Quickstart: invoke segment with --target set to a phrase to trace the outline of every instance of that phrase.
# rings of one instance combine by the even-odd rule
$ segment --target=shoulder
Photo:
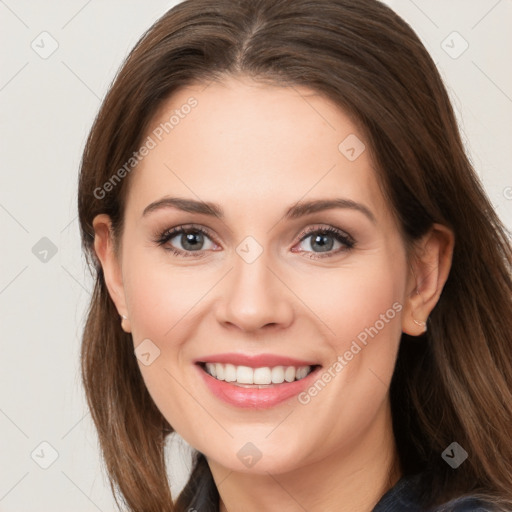
[[[467,496],[455,499],[436,507],[429,509],[425,508],[424,501],[422,494],[422,488],[423,474],[411,476],[402,477],[393,488],[388,491],[381,499],[375,507],[372,512],[495,512],[495,508],[491,503],[486,503],[475,497]]]

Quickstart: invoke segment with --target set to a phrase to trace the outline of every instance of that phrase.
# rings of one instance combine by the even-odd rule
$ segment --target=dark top
[[[493,509],[488,505],[475,498],[468,497],[456,499],[449,502],[440,507],[436,507],[427,510],[421,502],[420,496],[421,475],[402,477],[393,488],[388,491],[380,500],[374,508],[372,512],[435,512],[439,511],[460,512],[491,512]]]
[[[421,473],[414,476],[403,476],[389,491],[385,493],[371,512],[495,512],[495,507],[474,497],[465,497],[454,499],[438,507],[430,508],[425,506],[425,499],[422,495],[422,491],[429,487],[428,473]],[[198,487],[195,491],[192,500],[190,496],[186,497],[184,502],[191,507],[187,510],[195,510],[203,512],[219,512],[219,493],[209,471],[206,478],[200,478]]]

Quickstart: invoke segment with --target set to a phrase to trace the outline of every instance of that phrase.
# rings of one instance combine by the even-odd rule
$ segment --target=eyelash
[[[328,252],[324,254],[307,251],[295,251],[298,252],[304,252],[308,254],[310,259],[321,259],[333,256],[342,252],[349,251],[355,247],[355,241],[350,235],[336,228],[331,227],[320,228],[313,226],[305,229],[300,235],[298,243],[301,243],[313,234],[328,234],[346,247],[337,250]],[[182,234],[199,233],[206,236],[211,239],[213,238],[209,231],[202,227],[193,225],[186,225],[166,230],[156,238],[155,243],[160,246],[163,246],[176,236]],[[183,251],[174,247],[163,247],[177,256],[202,258],[208,254],[205,250],[198,251]]]

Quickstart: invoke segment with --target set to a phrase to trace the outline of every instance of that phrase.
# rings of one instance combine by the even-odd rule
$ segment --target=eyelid
[[[329,225],[323,225],[325,226],[317,225],[309,226],[302,231],[299,236],[299,242],[303,241],[306,237],[313,233],[320,232],[327,232],[333,234],[337,234],[345,238],[353,244],[355,244],[355,239],[347,232],[339,228]]]
[[[216,243],[216,237],[210,229],[200,225],[190,223],[188,224],[182,224],[166,229],[162,232],[158,232],[156,236],[157,238],[161,238],[166,237],[170,235],[175,236],[185,231],[197,231],[201,233],[206,235]]]

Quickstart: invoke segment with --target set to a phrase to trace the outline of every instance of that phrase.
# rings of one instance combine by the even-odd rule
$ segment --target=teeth
[[[216,363],[215,366],[215,373],[216,373],[215,377],[219,380],[224,380],[224,365],[220,364],[221,363]]]
[[[253,384],[253,378],[254,372],[252,368],[245,366],[239,366],[237,367],[236,368],[236,382],[243,384]]]
[[[260,368],[255,368],[253,374],[253,380],[254,384],[267,385],[272,383],[272,373],[270,367],[262,367]]]
[[[284,370],[283,366],[278,366],[273,368],[272,369],[272,383],[277,384],[284,382]]]
[[[299,380],[307,376],[310,372],[311,371],[307,368],[309,367],[299,367],[297,370],[296,375],[296,379]]]
[[[213,363],[206,363],[206,369],[208,373],[214,377],[216,377],[217,373],[216,372],[216,367],[217,365]]]
[[[217,379],[238,384],[251,385],[261,385],[280,384],[284,382],[291,382],[305,378],[312,370],[312,366],[300,366],[302,367],[284,366],[252,368],[247,366],[236,366],[231,364],[213,363],[205,363],[206,372]]]
[[[230,364],[226,364],[224,368],[224,380],[227,382],[233,382],[237,380],[237,373],[236,368],[234,365]]]
[[[287,367],[284,371],[284,380],[288,381],[286,382],[291,382],[295,380],[297,373],[294,367]]]

